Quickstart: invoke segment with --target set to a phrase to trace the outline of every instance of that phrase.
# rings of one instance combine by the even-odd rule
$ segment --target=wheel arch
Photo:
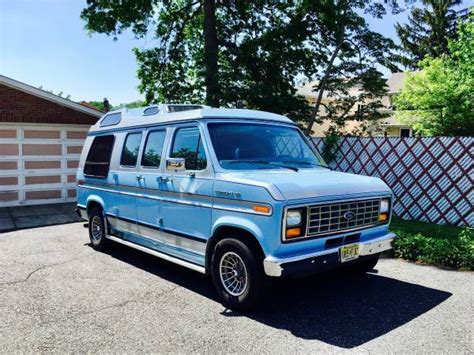
[[[105,211],[105,207],[104,202],[100,197],[96,196],[91,196],[87,199],[86,208],[87,215],[88,217],[90,212],[93,208],[97,207],[102,209],[102,211]]]
[[[209,274],[211,269],[211,262],[214,249],[218,242],[224,239],[231,238],[236,239],[246,244],[251,250],[255,252],[257,258],[263,262],[265,255],[264,251],[258,239],[253,232],[245,228],[238,226],[228,224],[224,224],[215,228],[215,229],[212,235],[209,239],[206,246],[205,265],[206,273]]]

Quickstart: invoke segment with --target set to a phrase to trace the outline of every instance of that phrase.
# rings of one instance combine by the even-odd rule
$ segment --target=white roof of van
[[[294,123],[285,116],[267,112],[255,110],[239,109],[213,108],[202,105],[170,105],[163,104],[159,105],[154,105],[140,108],[128,109],[126,108],[109,112],[94,125],[89,131],[94,132],[105,130],[112,130],[157,124],[178,122],[182,121],[211,118],[259,120],[265,120],[286,123]],[[112,114],[121,114],[120,122],[112,125],[101,125],[105,117]],[[175,112],[170,112],[169,107],[177,107],[180,106],[197,106],[201,108]],[[146,114],[152,108],[158,112],[151,114]]]

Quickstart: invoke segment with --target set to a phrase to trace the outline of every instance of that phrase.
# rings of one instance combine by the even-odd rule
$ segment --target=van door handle
[[[137,175],[136,177],[137,181],[138,179],[139,181],[144,179],[143,175]]]

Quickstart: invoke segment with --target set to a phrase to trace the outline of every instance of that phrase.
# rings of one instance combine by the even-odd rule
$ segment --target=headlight
[[[286,221],[286,225],[289,227],[297,226],[301,224],[302,220],[302,217],[301,210],[291,210],[287,212]]]
[[[381,199],[380,203],[379,218],[379,222],[386,223],[388,223],[389,219],[390,201],[389,199]]]
[[[384,213],[389,212],[390,203],[389,199],[382,199],[380,203],[380,213]]]

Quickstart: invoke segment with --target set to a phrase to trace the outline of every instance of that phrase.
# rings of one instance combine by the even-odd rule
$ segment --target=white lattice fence
[[[383,137],[362,138],[356,137],[342,137],[338,143],[338,154],[335,161],[330,162],[330,166],[336,170],[358,174],[378,177],[385,181],[395,194],[394,213],[401,218],[433,222],[439,224],[450,224],[462,226],[474,226],[474,216],[473,205],[474,199],[473,186],[474,170],[473,166],[474,142],[474,137],[437,137],[415,138]],[[324,141],[320,138],[312,138],[317,151],[322,152]]]

